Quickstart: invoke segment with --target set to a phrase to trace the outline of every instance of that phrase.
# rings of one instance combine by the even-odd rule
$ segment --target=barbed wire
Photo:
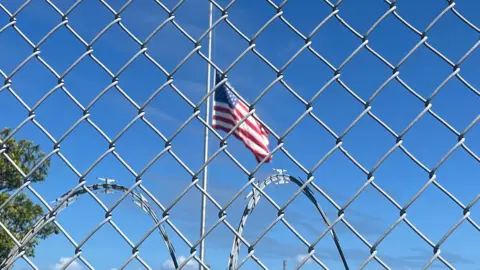
[[[29,242],[33,240],[37,233],[54,220],[52,217],[57,216],[59,213],[72,204],[81,196],[91,192],[97,194],[104,193],[108,194],[118,192],[126,193],[130,190],[122,185],[105,183],[106,184],[95,184],[87,187],[87,189],[79,189],[72,193],[71,191],[67,192],[52,202],[57,203],[54,207],[55,211],[47,213],[33,225],[29,232],[25,234],[21,241],[20,240],[21,245],[12,249],[5,260],[0,264],[0,268],[11,269],[12,265],[15,261],[17,259],[25,254],[25,250],[23,249]],[[137,191],[133,191],[128,195],[131,195],[134,202],[136,204],[151,217],[155,224],[143,238],[139,242],[138,246],[156,229],[158,228],[165,243],[175,268],[179,267],[178,263],[173,245],[169,239],[168,234],[163,225],[164,219],[160,220],[150,206],[148,201],[142,194]],[[84,243],[94,234],[89,234],[82,242]]]
[[[303,181],[284,173],[284,170],[279,170],[277,173],[258,183],[258,187],[263,190],[270,184],[283,184],[294,183],[299,187],[303,187],[304,183]],[[261,197],[261,194],[254,189],[247,195],[247,199],[250,198],[244,210],[237,231],[241,234],[243,233],[247,220],[251,213],[253,212]],[[229,270],[236,269],[240,269],[243,265],[254,252],[249,250],[249,254],[238,264],[238,255],[239,257],[241,243],[238,237],[235,236],[229,258],[228,268]],[[320,206],[315,198],[311,189],[307,186],[302,192],[314,205],[317,210],[321,215],[328,228],[331,224],[326,214]],[[349,269],[348,264],[336,233],[332,228],[329,232],[331,233],[345,269]],[[308,247],[312,254],[305,259],[298,267],[299,268],[313,255],[314,247],[322,238],[325,235],[321,235],[312,245]],[[323,269],[328,269],[319,259],[314,257],[314,259]],[[268,230],[256,239],[253,243],[258,243]]]
[[[461,75],[460,67],[480,45],[480,41],[476,42],[459,60],[453,61],[427,41],[429,32],[445,14],[451,13],[476,33],[480,33],[480,28],[469,20],[456,9],[456,2],[452,0],[445,1],[445,9],[421,32],[400,15],[395,1],[384,0],[387,9],[363,35],[341,16],[340,7],[344,1],[333,2],[322,0],[332,11],[308,34],[302,33],[288,20],[283,8],[289,1],[277,4],[270,0],[265,0],[272,8],[273,15],[253,36],[248,37],[230,20],[228,12],[237,1],[233,0],[223,7],[214,0],[209,0],[221,15],[198,39],[194,39],[176,20],[175,13],[186,0],[180,0],[171,10],[159,0],[153,0],[167,16],[144,40],[139,39],[122,20],[123,13],[133,1],[129,0],[117,11],[104,0],[98,0],[112,15],[112,21],[87,42],[70,23],[68,16],[84,1],[78,0],[65,13],[50,0],[44,0],[58,15],[59,22],[37,43],[32,42],[17,24],[17,18],[32,1],[28,0],[13,12],[0,3],[0,9],[9,18],[9,22],[0,28],[0,36],[6,29],[12,29],[33,51],[8,74],[0,69],[0,75],[5,79],[0,91],[8,92],[25,109],[27,116],[0,144],[0,153],[6,161],[22,175],[24,182],[0,207],[0,212],[19,194],[27,190],[47,209],[44,224],[54,224],[71,244],[75,252],[65,268],[78,258],[88,269],[94,269],[82,254],[81,246],[105,224],[109,223],[132,249],[132,256],[123,264],[122,269],[135,259],[147,269],[152,269],[140,256],[139,246],[148,236],[137,244],[133,243],[113,220],[112,212],[128,195],[135,196],[136,189],[143,191],[151,202],[161,209],[163,218],[155,221],[155,227],[163,230],[163,223],[167,224],[185,243],[190,249],[190,256],[177,267],[182,268],[193,259],[204,268],[210,269],[197,254],[197,246],[220,224],[224,224],[232,233],[235,239],[229,261],[230,267],[237,265],[240,244],[244,244],[248,250],[248,255],[242,263],[251,258],[261,269],[269,269],[254,253],[256,241],[250,243],[242,237],[243,225],[236,229],[227,219],[227,209],[248,188],[252,188],[254,202],[248,205],[252,211],[260,195],[278,211],[278,218],[260,235],[264,234],[280,221],[307,247],[307,255],[298,268],[310,258],[326,270],[326,266],[315,254],[314,245],[328,233],[333,233],[334,226],[341,221],[370,251],[370,255],[359,268],[364,268],[373,259],[386,269],[391,269],[381,258],[377,249],[385,238],[402,222],[433,249],[433,255],[423,268],[427,268],[437,259],[450,269],[456,268],[440,254],[442,243],[466,220],[479,232],[480,227],[470,215],[470,211],[480,198],[480,194],[467,204],[463,203],[437,181],[437,171],[456,150],[461,148],[479,163],[480,158],[466,143],[467,134],[480,120],[479,115],[462,131],[458,131],[439,114],[432,109],[433,99],[451,79],[456,78],[478,98],[480,92]],[[229,73],[248,53],[252,53],[278,75],[250,104],[235,91],[235,95],[251,108],[249,114],[261,122],[278,143],[269,155],[252,170],[248,170],[228,149],[227,142],[233,131],[222,137],[201,115],[201,107],[217,88],[228,80]],[[435,244],[407,218],[407,210],[423,193],[431,184],[457,204],[462,215],[461,219]],[[345,212],[352,203],[369,185],[385,198],[399,211],[400,217],[373,244],[367,241],[347,219]],[[428,174],[428,181],[406,204],[401,205],[375,181],[375,172],[397,148]],[[309,243],[285,218],[284,211],[300,193],[310,195],[310,186],[338,211],[338,216],[313,243]],[[457,143],[430,169],[404,146],[404,138],[411,128],[426,114],[430,115],[457,137]],[[366,176],[366,181],[345,204],[339,205],[314,181],[314,173],[333,153],[339,151]],[[394,137],[394,145],[368,170],[343,146],[343,139],[360,121],[368,116]],[[300,185],[290,178],[300,188],[284,205],[279,205],[264,192],[265,182],[259,184],[255,176],[268,157],[280,151],[307,177]],[[169,218],[169,211],[192,189],[196,189],[219,211],[218,220],[192,243]],[[423,103],[425,107],[399,134],[373,112],[372,103],[391,81],[396,81],[410,94]],[[428,97],[422,96],[400,77],[403,65],[422,45],[454,69]],[[308,116],[331,135],[335,142],[332,148],[309,170],[288,151],[284,139]],[[142,176],[164,154],[170,155],[193,180],[170,205],[165,206],[158,201],[143,184]],[[55,218],[61,206],[79,193],[88,193],[105,212],[105,218],[79,245]],[[336,83],[365,108],[339,135],[313,112],[314,102],[332,83]],[[224,153],[250,180],[223,206],[206,190],[199,184],[199,176],[220,153]],[[276,84],[280,84],[307,108],[300,117],[281,134],[276,133],[271,127],[256,116],[255,107]],[[135,184],[123,190],[124,194],[109,209],[86,183],[86,177],[106,156],[112,156],[124,166],[135,179]],[[62,197],[61,202],[52,208],[32,186],[32,175],[38,167],[53,156],[57,156],[79,178],[79,183]],[[367,100],[362,99],[355,90],[342,80],[342,69],[362,50],[366,50],[393,72]],[[144,122],[165,144],[164,148],[143,168],[137,173],[116,150],[116,143],[136,122]],[[191,168],[173,151],[174,139],[195,119],[204,125],[220,142],[219,148],[198,168]],[[310,100],[306,100],[285,81],[287,69],[304,51],[309,51],[332,71],[332,77]],[[27,172],[23,171],[7,153],[6,142],[28,123],[33,123],[51,142],[54,148],[33,168]],[[369,37],[387,17],[393,17],[419,37],[419,41],[397,64],[393,64],[376,50]],[[105,139],[106,151],[83,172],[78,171],[60,149],[60,145],[82,122],[87,124]],[[166,87],[170,87],[193,111],[186,121],[168,138],[148,120],[145,109]],[[112,139],[91,119],[91,109],[108,91],[117,91],[139,113]],[[138,57],[144,57],[166,76],[166,81],[142,104],[138,104],[121,87],[121,75]],[[193,102],[176,85],[176,73],[193,55],[197,55],[221,75],[221,80],[198,102]],[[314,48],[313,36],[330,20],[336,20],[361,42],[340,65],[335,66]],[[38,120],[35,113],[36,109],[55,92],[63,92],[83,114],[61,137],[55,138]],[[280,67],[275,66],[256,46],[257,39],[273,21],[280,21],[305,43]],[[84,58],[89,58],[111,79],[111,83],[106,87],[85,107],[68,89],[68,82],[64,79]],[[224,71],[201,51],[201,42],[222,22],[249,45]],[[115,73],[95,56],[95,43],[115,24],[138,45],[138,51]],[[28,105],[14,89],[15,76],[29,61],[37,61],[57,79],[57,84],[33,106]],[[194,46],[170,72],[148,52],[149,41],[169,23]],[[61,73],[55,69],[42,57],[42,46],[58,29],[65,29],[85,47],[85,52]],[[38,269],[22,249],[26,242],[15,237],[6,225],[0,222],[0,226],[14,243],[8,265],[13,265],[17,259],[22,258],[34,269]],[[39,231],[33,229],[28,235],[31,240]]]

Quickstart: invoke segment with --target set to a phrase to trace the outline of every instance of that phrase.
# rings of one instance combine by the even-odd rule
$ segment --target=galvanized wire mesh
[[[122,16],[134,1],[129,0],[120,9],[115,9],[105,0],[97,1],[111,12],[111,22],[89,41],[81,36],[71,24],[68,18],[84,0],[78,0],[64,12],[51,0],[44,1],[56,12],[57,25],[35,44],[19,25],[17,19],[24,9],[31,4],[30,0],[25,2],[17,9],[12,11],[0,2],[0,8],[10,21],[0,27],[0,33],[11,29],[31,47],[31,53],[12,70],[0,70],[4,83],[0,88],[0,92],[6,92],[24,107],[27,116],[10,134],[8,138],[13,136],[27,124],[32,123],[51,140],[54,149],[30,171],[23,171],[6,152],[8,146],[2,142],[0,152],[7,161],[22,175],[24,182],[0,207],[4,208],[16,195],[28,190],[48,211],[43,220],[36,225],[26,239],[31,239],[45,224],[53,223],[73,246],[74,254],[65,267],[78,259],[89,269],[95,269],[82,254],[82,245],[105,224],[109,223],[132,249],[132,256],[123,263],[121,269],[127,267],[132,260],[136,260],[147,269],[153,269],[142,257],[142,240],[136,243],[131,240],[113,220],[113,211],[128,195],[135,196],[137,190],[143,191],[162,212],[162,219],[155,218],[155,225],[145,238],[155,229],[167,226],[187,244],[191,252],[187,259],[180,264],[178,268],[184,268],[191,259],[208,270],[209,261],[203,261],[197,250],[201,242],[221,224],[226,225],[234,237],[229,269],[238,269],[238,247],[243,244],[249,253],[242,261],[253,260],[260,269],[268,268],[255,253],[255,246],[272,227],[281,222],[304,244],[306,257],[296,267],[301,268],[308,259],[312,259],[320,268],[327,269],[327,265],[315,254],[315,245],[341,222],[370,250],[370,256],[359,266],[364,269],[373,259],[386,269],[392,269],[377,252],[381,243],[399,224],[404,223],[433,250],[432,256],[423,266],[427,268],[438,260],[448,269],[457,268],[441,255],[442,244],[465,220],[479,232],[480,227],[470,215],[470,211],[480,197],[480,193],[471,202],[462,202],[452,193],[438,182],[436,172],[455,151],[464,151],[478,163],[480,158],[467,144],[467,136],[479,120],[479,114],[464,130],[459,131],[432,109],[433,100],[449,81],[456,78],[478,99],[480,92],[461,73],[461,66],[480,45],[478,40],[460,59],[452,60],[428,42],[429,32],[445,14],[453,14],[473,32],[480,33],[480,28],[459,12],[454,1],[443,1],[443,9],[425,29],[419,30],[405,19],[397,9],[397,1],[384,0],[384,12],[366,32],[362,34],[342,17],[342,0],[335,3],[326,0],[322,3],[332,11],[309,33],[303,33],[290,22],[284,8],[292,0],[279,3],[269,0],[265,1],[271,6],[272,16],[253,36],[247,36],[229,17],[229,11],[235,8],[236,0],[223,4],[211,0],[217,15],[212,26],[196,39],[176,20],[176,13],[186,1],[181,0],[171,8],[161,1],[153,0],[167,17],[148,37],[142,40],[122,22]],[[266,184],[255,175],[265,165],[263,161],[250,171],[243,165],[226,143],[232,133],[223,136],[211,127],[203,115],[202,106],[219,86],[229,80],[227,75],[248,54],[253,54],[278,76],[250,103],[237,93],[238,98],[250,106],[251,116],[256,111],[255,107],[275,85],[282,85],[306,108],[299,118],[281,134],[277,132],[259,118],[276,142],[270,155],[282,153],[302,172],[307,176],[304,182],[298,183],[299,189],[285,204],[279,205],[262,190]],[[409,220],[407,210],[430,186],[434,186],[457,204],[462,217],[439,241],[433,242]],[[398,210],[400,216],[374,243],[370,243],[349,221],[346,211],[367,187],[372,187]],[[401,151],[429,175],[427,183],[405,204],[401,204],[390,194],[374,181],[376,171],[394,151]],[[430,115],[457,137],[458,141],[434,166],[428,167],[404,146],[404,136],[426,115]],[[314,190],[334,207],[338,214],[314,242],[307,241],[286,218],[285,209],[302,193],[313,198],[310,190]],[[346,203],[340,205],[317,183],[314,174],[328,158],[339,151],[366,175],[366,181]],[[198,239],[188,239],[169,217],[169,211],[191,190],[196,190],[207,197],[208,201],[218,209],[218,220]],[[249,188],[253,190],[254,197],[248,206],[253,209],[261,194],[278,212],[278,218],[254,241],[249,243],[242,235],[243,228],[237,229],[227,218],[228,207]],[[351,154],[344,145],[344,139],[363,118],[369,118],[377,123],[393,136],[393,145],[373,167],[367,168]],[[404,90],[424,104],[424,109],[401,131],[396,131],[374,113],[373,101],[393,80],[403,86]],[[170,205],[163,205],[143,183],[143,176],[156,161],[164,155],[171,155],[193,180],[186,188]],[[401,78],[403,64],[420,48],[427,48],[453,70],[428,97],[422,95]],[[73,239],[56,219],[56,215],[62,206],[80,193],[88,193],[105,212],[105,218],[87,237],[79,242]],[[317,157],[318,161],[311,169],[307,168],[287,150],[289,146],[284,139],[306,118],[312,119],[333,137],[334,143],[325,155]],[[226,155],[250,180],[223,206],[208,191],[202,188],[199,176],[220,153]],[[342,133],[337,133],[314,112],[314,103],[326,89],[336,82],[364,108]],[[79,183],[64,196],[52,207],[32,185],[31,175],[44,161],[57,155],[79,179]],[[115,148],[118,141],[136,122],[143,122],[165,143],[164,148],[140,171],[134,170]],[[113,206],[107,207],[94,191],[96,187],[87,185],[86,177],[106,156],[113,156],[127,169],[136,180],[130,187],[120,189],[124,193]],[[385,79],[368,99],[364,100],[342,78],[343,69],[359,52],[365,50],[392,71],[392,75]],[[198,120],[220,141],[220,146],[200,167],[194,168],[186,164],[173,148],[177,142],[173,140],[192,122]],[[60,145],[80,124],[87,124],[104,138],[107,149],[89,168],[82,172],[63,154]],[[185,122],[169,138],[150,121],[146,108],[166,87],[171,87],[193,111]],[[139,114],[111,139],[91,118],[91,109],[108,91],[118,91]],[[308,100],[285,81],[288,76],[287,68],[303,53],[307,51],[331,70],[331,78]],[[369,40],[370,36],[387,18],[393,18],[418,37],[418,41],[398,63],[392,63],[375,49],[375,44]],[[222,80],[197,102],[193,102],[177,85],[176,74],[193,56],[197,56],[222,75]],[[122,87],[122,74],[139,57],[146,59],[158,69],[167,79],[143,104],[138,104]],[[36,109],[56,92],[61,92],[69,98],[83,114],[62,136],[55,138],[36,116]],[[274,65],[256,46],[257,39],[274,22],[279,21],[305,43],[288,61],[279,66]],[[336,67],[315,46],[312,38],[328,21],[336,21],[358,39],[359,44],[353,52]],[[89,104],[82,104],[69,90],[67,75],[87,57],[97,64],[112,80]],[[117,26],[138,45],[138,51],[117,71],[113,71],[96,56],[95,44],[112,26]],[[209,59],[202,50],[202,42],[221,23],[226,25],[249,45],[224,69],[219,68],[215,58]],[[19,93],[15,92],[15,75],[31,61],[37,61],[57,79],[58,83],[35,104],[27,104]],[[175,30],[189,40],[193,47],[175,67],[169,70],[157,59],[149,53],[149,41],[167,25],[173,26]],[[64,29],[84,46],[85,52],[65,70],[56,70],[42,56],[42,46],[58,29]],[[24,252],[25,240],[17,239],[5,224],[0,225],[16,245],[11,257],[3,267],[9,267],[21,257],[34,269],[39,269]],[[162,232],[167,242],[166,233]]]

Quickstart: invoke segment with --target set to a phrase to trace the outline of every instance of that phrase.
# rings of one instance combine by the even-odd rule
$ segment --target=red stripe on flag
[[[250,133],[246,130],[240,125],[233,133],[238,132],[243,136],[247,138],[253,142],[268,153],[269,152],[268,148],[265,144],[264,142],[258,140],[254,135]],[[215,115],[213,119],[231,126],[232,129],[234,127],[236,123],[232,121],[233,120],[221,116]],[[260,136],[262,135],[258,134],[256,134]]]
[[[248,149],[253,153],[255,157],[257,162],[261,162],[267,155],[261,153],[252,148],[247,144],[245,142],[238,134],[233,133],[233,134],[237,139],[241,140]],[[216,125],[214,123],[213,128],[215,129],[222,130],[228,133],[229,131],[230,133],[230,129],[227,128],[222,126]],[[272,156],[271,156],[266,160],[266,164],[267,163],[271,162],[272,158]]]
[[[255,119],[251,116],[250,116],[242,123],[246,123],[248,125],[258,133],[262,136],[266,136],[268,135],[263,128],[263,126]],[[214,106],[214,110],[217,111],[230,114],[237,120],[235,121],[239,121],[246,115],[238,111],[239,115],[231,113],[233,109],[229,109],[222,107],[218,106]]]

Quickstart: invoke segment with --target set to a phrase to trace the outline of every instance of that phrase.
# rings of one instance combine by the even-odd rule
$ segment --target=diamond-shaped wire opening
[[[61,21],[56,19],[56,12],[45,2],[39,2],[29,1],[29,3],[18,13],[16,17],[16,21],[15,25],[21,29],[28,38],[31,41],[36,44]],[[12,12],[16,10],[13,9],[8,9]]]
[[[408,58],[400,68],[400,78],[404,81],[414,90],[420,95],[427,99],[441,83],[451,74],[452,70],[450,66],[437,56],[422,45]],[[423,78],[421,82],[411,83],[414,79],[420,76]]]
[[[461,202],[467,206],[478,194],[477,191],[472,190],[470,176],[479,174],[478,162],[470,156],[467,152],[462,149],[458,149],[441,165],[436,173],[437,175],[437,181],[446,189],[451,193]],[[461,162],[462,170],[460,171],[456,170]]]
[[[11,94],[8,89],[4,89],[6,90],[0,91],[0,114],[5,115],[9,114],[11,116],[2,119],[2,129],[8,127],[12,129],[22,124],[24,120],[28,118],[28,114],[26,111],[24,106],[18,102],[14,95]]]
[[[207,63],[199,53],[203,53],[196,49],[195,53],[191,54],[192,52],[193,46],[192,46],[189,53],[183,57],[185,57],[176,67],[173,81],[174,89],[182,99],[192,107],[192,110],[194,104],[200,108],[202,117],[203,116],[204,118],[206,102],[199,104],[203,97],[207,95],[206,88]],[[210,98],[213,100],[214,94],[210,94]]]
[[[377,93],[377,91],[385,91],[381,88],[388,79],[388,83],[392,82],[390,78],[393,76],[391,70],[380,61],[372,54],[365,49],[361,49],[349,62],[342,70],[341,77],[340,77],[348,86],[358,86],[353,89],[358,96],[365,100],[371,99],[373,95]],[[375,73],[371,73],[374,69]],[[357,68],[361,66],[361,69]]]
[[[413,6],[412,3],[402,2],[396,3],[397,8],[396,12],[413,26],[420,31],[425,30],[429,25],[448,5],[448,3],[437,3],[430,5]],[[420,18],[419,14],[422,14],[422,18]],[[410,12],[405,12],[408,10]]]
[[[286,132],[288,132],[290,127],[299,119],[304,119],[305,105],[300,102],[285,85],[278,81],[257,103],[259,104],[255,107],[256,111],[258,106],[258,112],[257,113],[260,119],[265,119],[266,124],[270,126],[279,136],[285,135]],[[278,100],[281,100],[285,103],[292,112],[291,114],[286,113],[286,111],[282,109],[285,106],[279,106]],[[279,116],[284,120],[274,122],[275,116]],[[287,83],[286,85],[290,88],[290,87]],[[251,93],[254,95],[257,93]],[[288,133],[286,137],[288,139]]]
[[[460,59],[471,47],[474,44],[478,41],[478,35],[467,25],[457,18],[453,12],[447,12],[434,26],[429,33],[429,43],[444,54],[447,57],[453,61]],[[448,36],[450,38],[444,38]]]
[[[84,41],[89,42],[103,29],[113,21],[110,11],[103,6],[100,1],[93,1],[87,5],[86,2],[74,3],[67,5],[67,1],[61,1],[64,3],[54,3],[54,5],[68,15],[68,24]],[[57,16],[59,23],[61,20],[61,16],[59,13]],[[65,3],[65,8],[60,8]],[[90,14],[90,16],[83,16],[86,14]],[[117,3],[121,1],[114,1]]]
[[[11,79],[11,88],[31,109],[35,109],[35,105],[44,97],[48,97],[49,92],[57,85],[57,81],[54,75],[40,63],[37,59],[33,58],[20,68]],[[53,93],[61,90],[57,88]]]
[[[363,237],[359,239],[358,231],[349,222],[345,224],[342,222],[336,224],[335,228],[339,236],[342,240],[341,241],[350,243],[348,247],[343,246],[343,252],[348,262],[349,267],[353,267],[360,268],[362,264],[364,264],[367,259],[371,258],[376,261],[380,261],[382,265],[388,265],[383,261],[383,257],[379,257],[375,255],[374,257],[370,257],[372,252],[370,247],[372,244],[367,242]],[[372,219],[372,217],[361,213],[362,212],[353,212],[347,215],[355,219],[360,218]],[[345,267],[341,265],[339,260],[335,258],[335,263],[339,267]],[[320,252],[321,257],[321,249],[315,253]]]
[[[79,4],[78,1],[72,0],[68,0],[64,1],[60,0],[52,0],[48,2],[52,3],[51,7],[57,10],[59,10],[63,13],[65,13],[72,8],[72,6],[74,7]]]
[[[472,10],[468,8],[468,6],[463,3],[461,3],[456,5],[452,8],[452,12],[458,17],[458,19],[462,21],[471,27],[472,30],[476,30],[479,28],[475,28],[475,26],[479,26],[480,22],[475,16],[472,16],[473,12]],[[460,16],[457,15],[462,15]]]
[[[175,15],[175,20],[193,39],[198,40],[202,36],[209,27],[208,24],[208,20],[206,20],[200,16],[191,16],[191,10],[195,10],[200,14],[208,14],[209,10],[209,6],[203,3],[188,0],[181,2],[181,5],[176,8],[174,13]],[[203,41],[202,46],[204,46],[205,56],[208,48],[207,41],[206,37]],[[215,16],[214,21],[218,19],[219,16]],[[180,4],[180,0],[176,5]],[[214,28],[217,29],[217,27]]]
[[[477,96],[471,91],[463,85],[463,83],[456,78],[452,78],[437,94],[432,102],[435,107],[435,112],[456,129],[460,132],[463,132],[475,119],[480,113],[479,107],[480,103],[480,97]],[[453,107],[458,108],[458,110],[452,111],[448,109]]]
[[[395,142],[388,131],[374,120],[366,115],[357,122],[357,123],[346,135],[344,141],[344,147],[363,167],[369,171],[376,168],[374,166],[382,165],[377,162],[381,162],[383,157],[395,146]],[[359,128],[361,127],[369,130],[369,132],[364,132]]]
[[[476,250],[467,251],[463,252],[459,252],[457,247],[460,243],[468,245],[478,240],[478,232],[466,219],[448,238],[441,246],[442,254],[446,260],[452,263],[456,267],[469,267],[475,264],[474,259],[478,255],[478,251]],[[467,235],[470,237],[463,237]],[[431,256],[431,252],[429,255]]]
[[[107,91],[95,104],[89,111],[91,116],[89,117],[112,141],[137,115],[137,111],[125,97],[114,88]]]
[[[132,40],[130,36],[116,23],[107,28],[109,29],[103,33],[95,42],[93,46],[94,50],[95,50],[94,55],[100,59],[115,75],[121,75],[117,73],[120,72],[131,59],[133,59],[140,50],[138,44]],[[115,58],[111,56],[115,54]],[[121,82],[121,76],[120,78],[120,84]],[[112,20],[113,22],[113,15]]]
[[[345,205],[352,196],[361,188],[364,183],[362,182],[366,175],[360,170],[338,149],[328,158],[328,159],[321,164],[315,172],[315,184],[323,190],[334,201],[341,206]],[[318,191],[314,189],[316,197],[321,197]],[[330,203],[320,205],[330,205]],[[334,216],[338,215],[334,212]]]
[[[23,6],[24,6],[27,1],[22,1],[9,0],[2,2],[2,5],[4,5],[6,9],[10,10],[12,12],[17,11]]]
[[[283,16],[286,20],[296,27],[299,31],[305,34],[308,34],[316,28],[319,23],[331,13],[331,8],[330,8],[320,1],[311,0],[307,0],[303,2],[290,1],[286,1],[286,3],[283,3],[285,1],[272,1],[278,6],[284,4],[281,9],[284,11]],[[305,8],[306,5],[310,8]],[[272,7],[272,11],[274,10]]]
[[[204,134],[204,130],[205,128],[204,124],[199,121],[193,118],[173,140],[171,145],[175,148],[175,153],[183,160],[185,164],[189,167],[195,172],[201,169],[204,164],[203,155],[203,150],[202,146],[204,143],[203,138],[199,137],[198,134]],[[213,143],[213,138],[210,143],[210,155],[213,155],[218,148],[219,143]],[[210,137],[214,137],[214,135],[210,133]],[[213,159],[215,160],[219,157],[217,156]]]
[[[432,255],[432,248],[413,231],[404,222],[400,222],[381,243],[378,250],[379,256],[384,259],[387,264],[392,267],[409,267],[413,269],[423,267]]]
[[[213,36],[215,39],[215,46],[212,50],[212,57],[214,62],[217,67],[223,70],[232,64],[249,46],[248,42],[240,35],[224,20],[218,23],[213,32]],[[246,53],[247,57],[248,57],[249,53]],[[241,33],[245,35],[247,33]],[[206,39],[203,40],[207,41]]]
[[[335,138],[333,138],[331,134],[310,117],[308,116],[301,120],[291,132],[286,136],[285,141],[291,155],[305,167],[310,170],[314,168],[319,161],[330,155],[330,153],[335,146]],[[301,141],[303,145],[308,145],[308,150],[315,149],[314,153],[309,153],[306,148],[297,143]],[[308,130],[308,132],[304,131]]]
[[[240,56],[245,50],[246,52],[248,46],[243,45],[244,41],[238,41],[238,50],[236,49],[229,53],[223,53],[227,57],[217,57],[220,68],[225,69],[234,64],[233,68],[227,73],[229,81],[228,81],[235,90],[250,103],[254,102],[267,87],[270,86],[277,77],[277,73],[257,55],[254,52],[250,51],[244,54],[240,61],[236,62],[236,58]],[[255,67],[258,73],[253,74],[249,72],[253,67]]]
[[[374,50],[393,65],[395,65],[400,62],[419,41],[419,39],[417,35],[403,25],[394,15],[390,14],[374,30],[369,37],[369,42],[368,46]],[[390,49],[395,45],[395,50]]]
[[[440,122],[429,114],[425,114],[409,132],[405,136],[403,145],[410,152],[421,162],[431,170],[441,159],[457,142],[457,136],[448,129]],[[422,143],[419,143],[419,139],[424,136],[428,136],[430,140],[422,140]],[[436,137],[432,135],[436,133]]]
[[[308,48],[303,51],[296,57],[294,61],[289,64],[284,75],[284,81],[294,89],[297,94],[308,102],[310,102],[314,105],[316,100],[322,96],[323,91],[330,86],[333,73],[331,69],[315,56]],[[294,53],[288,56],[293,57]],[[299,47],[294,49],[297,50],[301,48]],[[310,67],[307,69],[304,67]]]
[[[120,11],[122,7],[123,7],[121,15],[122,21],[125,25],[127,25],[131,32],[135,34],[140,40],[144,40],[160,25],[168,18],[168,14],[154,1],[151,0],[139,2],[133,1],[126,7],[124,7],[123,4],[117,7],[113,6],[118,4],[116,1],[114,2],[109,1],[109,3],[116,11]]]
[[[128,128],[124,134],[115,142],[116,150],[135,171],[141,171],[144,167],[148,165],[151,160],[165,148],[165,142],[148,126],[140,120],[137,120],[133,125]],[[142,155],[138,156],[132,156],[132,151],[133,149],[142,151]],[[177,146],[175,149],[178,152]]]
[[[78,171],[83,172],[100,156],[108,149],[108,143],[102,135],[93,127],[87,122],[88,120],[84,120],[62,141],[60,145],[62,148],[62,153],[73,165]]]
[[[281,259],[288,258],[294,258],[298,255],[304,254],[308,250],[304,244],[292,233],[291,233],[287,227],[280,222],[267,233],[258,243],[255,248],[256,255],[271,269],[281,267]],[[320,269],[320,266],[315,262],[311,263]],[[292,262],[291,266],[297,265],[297,262]],[[256,239],[257,236],[252,235],[251,239]],[[240,260],[243,260],[244,256],[240,256]],[[277,236],[279,235],[283,236],[280,238]]]
[[[176,26],[171,23],[166,23],[148,42],[149,54],[169,72],[171,72],[189,55],[195,47],[191,40],[188,39]],[[168,43],[163,41],[169,39]]]
[[[90,112],[91,108],[96,111],[96,107],[102,105],[96,105],[97,102],[105,104],[104,98],[102,98],[105,93],[115,92],[117,91],[111,81],[111,77],[108,76],[96,62],[89,57],[85,57],[72,69],[65,78],[64,86],[68,91],[81,105],[80,111],[84,109]],[[88,80],[84,79],[88,77]]]
[[[462,216],[462,211],[455,202],[451,200],[439,189],[434,184],[430,184],[425,190],[410,206],[407,211],[409,220],[416,225],[419,230],[435,244],[447,233],[450,228],[454,226],[456,222],[460,220]],[[426,224],[422,224],[422,220],[426,220],[426,219],[438,225],[434,227],[429,226]],[[425,210],[429,209],[428,212]]]
[[[357,6],[353,3],[347,1],[343,2],[339,5],[339,16],[343,18],[350,25],[354,26],[357,31],[362,34],[366,34],[369,30],[377,21],[380,18],[389,11],[388,5],[382,5],[378,4],[373,0],[369,1],[365,1],[364,5],[360,6]],[[364,14],[363,16],[358,16],[358,12]],[[391,12],[388,16],[392,16]],[[382,23],[379,24],[382,25]]]
[[[179,95],[175,89],[179,89],[175,84],[171,85],[161,84],[163,85],[154,91],[150,97],[154,97],[151,101],[145,102],[139,106],[144,107],[145,114],[144,116],[149,122],[169,139],[174,139],[171,137],[184,133],[183,129],[180,130],[186,122],[187,126],[195,124],[197,128],[198,122],[192,118],[193,112],[193,108]],[[191,130],[189,134],[192,135]]]
[[[319,91],[315,92],[316,97],[313,106],[313,115],[308,116],[311,117],[326,129],[330,129],[329,133],[334,132],[338,136],[342,136],[346,135],[345,132],[349,133],[349,128],[352,123],[356,125],[356,120],[360,114],[361,115],[365,108],[354,99],[348,92],[343,89],[341,85],[334,81],[328,86],[325,90],[323,84],[319,90],[324,89],[319,95]]]
[[[304,40],[301,38],[294,32],[283,22],[278,18],[276,18],[260,33],[256,39],[256,49],[274,65],[279,68],[282,68],[287,63],[305,44]]]
[[[40,56],[54,69],[61,75],[68,77],[69,74],[77,68],[76,63],[81,58],[81,62],[86,60],[84,57],[85,49],[84,45],[66,28],[65,23],[57,28],[54,32],[49,35],[45,35],[41,37],[44,41],[40,44],[38,39],[35,43],[39,48],[41,52]],[[60,25],[60,19],[58,25]]]
[[[428,173],[426,172],[399,149],[397,149],[389,156],[375,172],[375,182],[377,183],[401,205],[405,205],[424,185],[427,178],[428,180]],[[390,172],[397,171],[394,175]]]
[[[372,112],[374,112],[376,116],[389,126],[395,133],[404,135],[408,133],[412,126],[411,125],[415,126],[420,116],[420,120],[425,114],[425,104],[417,99],[411,94],[399,83],[392,76],[384,81],[386,82],[390,80],[386,86],[382,88],[380,86],[374,91],[381,90],[377,94],[373,94],[369,99],[374,98],[372,101]]]
[[[315,33],[311,39],[312,41],[312,47],[331,64],[336,67],[340,65],[357,49],[361,42],[356,36],[347,29],[334,17],[327,20],[319,30]]]
[[[78,108],[61,89],[58,89],[47,98],[42,103],[35,111],[35,119],[44,124],[43,127],[47,129],[52,136],[59,139],[72,128],[75,128],[77,121],[83,116],[82,113]],[[50,122],[49,119],[53,119],[54,123]],[[62,110],[61,114],[57,113]]]
[[[220,3],[223,9],[228,8],[228,20],[240,30],[243,34],[249,38],[252,38],[263,26],[267,25],[270,20],[275,17],[276,13],[275,11],[267,1],[260,2],[254,6],[250,3],[240,1],[225,1],[226,4]],[[254,7],[256,12],[252,14],[248,10]],[[247,22],[243,19],[248,15],[249,19]],[[229,4],[233,2],[232,6]]]
[[[389,228],[398,219],[398,215],[395,210],[395,206],[390,203],[385,197],[374,188],[370,186],[367,186],[350,205],[354,209],[358,209],[354,215],[349,215],[349,209],[346,210],[346,216],[351,225],[372,244],[376,242]],[[379,212],[386,213],[380,218],[374,214]]]

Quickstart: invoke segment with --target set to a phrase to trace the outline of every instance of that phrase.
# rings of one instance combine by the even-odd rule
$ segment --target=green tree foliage
[[[25,180],[12,163],[12,160],[26,175],[45,157],[45,153],[40,151],[40,146],[28,140],[16,140],[13,138],[6,139],[11,130],[4,129],[0,131],[0,139],[6,147],[6,153],[10,159],[9,161],[3,154],[0,154],[0,205],[4,203],[11,195],[10,194],[24,184]],[[20,241],[23,237],[44,214],[43,208],[31,200],[28,195],[24,193],[19,193],[0,211],[0,220],[15,238]],[[44,239],[50,235],[58,233],[58,229],[54,225],[50,224],[42,229],[32,241],[27,245],[25,250],[27,255],[34,256],[34,250],[38,243],[39,239]],[[15,245],[11,238],[4,229],[0,228],[0,263],[4,260],[10,251]],[[32,182],[39,182],[44,181],[47,175],[50,164],[48,159],[38,167],[38,169],[27,179]]]

